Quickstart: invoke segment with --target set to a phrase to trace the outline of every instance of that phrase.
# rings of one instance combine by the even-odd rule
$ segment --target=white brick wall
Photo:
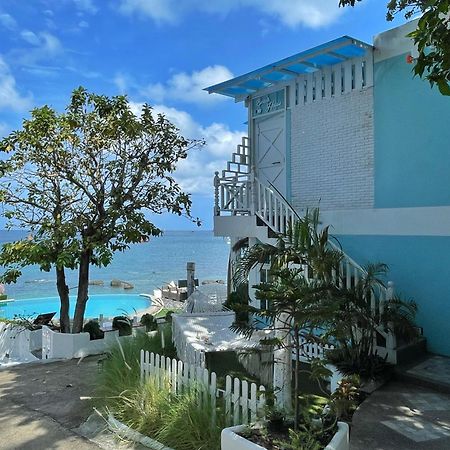
[[[319,206],[323,210],[369,208],[373,206],[374,187],[373,170],[374,161],[373,102],[373,87],[360,91],[356,91],[330,99],[326,99],[310,104],[292,107],[291,121],[291,181],[292,203],[296,209]]]

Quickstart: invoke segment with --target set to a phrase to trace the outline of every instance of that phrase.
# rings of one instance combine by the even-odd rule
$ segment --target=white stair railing
[[[255,200],[254,213],[268,226],[276,233],[283,234],[299,220],[299,216],[282,196],[274,189],[263,184],[255,176],[253,185],[255,193]],[[340,287],[349,288],[354,287],[365,273],[365,269],[350,257],[343,252],[338,246],[331,241],[328,242],[331,246],[342,253],[342,258],[339,264],[339,268],[333,272],[333,277],[335,281]],[[387,287],[380,286],[372,296],[371,301],[371,307],[374,313],[380,314],[383,313],[384,303],[393,297],[394,286],[393,282],[389,282]],[[384,330],[381,330],[381,334],[386,337]]]
[[[231,160],[227,162],[227,169],[223,170],[221,177],[217,171],[215,174],[214,182],[215,192],[215,203],[214,212],[216,216],[223,212],[235,215],[249,214],[251,211],[251,199],[250,194],[251,190],[250,175],[250,142],[248,137],[242,137],[242,140],[233,154]]]
[[[275,233],[284,234],[300,219],[298,215],[285,199],[272,187],[267,186],[248,170],[250,163],[250,143],[248,138],[243,138],[242,143],[238,147],[237,152],[233,154],[232,161],[227,164],[227,169],[222,172],[222,178],[217,171],[214,178],[215,194],[215,215],[219,216],[222,213],[234,215],[256,215]],[[354,287],[366,272],[359,264],[346,254],[333,242],[329,241],[331,246],[342,253],[342,258],[337,269],[333,273],[333,277],[337,285],[346,288]],[[383,313],[386,301],[392,299],[394,294],[394,283],[390,281],[386,287],[380,285],[371,296],[371,310],[379,316]],[[379,333],[386,341],[385,349],[395,349],[396,343],[394,335],[380,327]],[[239,159],[243,163],[233,168]],[[309,276],[309,270],[306,266],[306,275]]]

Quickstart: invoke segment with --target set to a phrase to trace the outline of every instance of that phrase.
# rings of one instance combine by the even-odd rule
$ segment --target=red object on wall
[[[411,64],[413,63],[415,58],[413,58],[411,54],[409,54],[406,56],[406,60],[407,64]]]

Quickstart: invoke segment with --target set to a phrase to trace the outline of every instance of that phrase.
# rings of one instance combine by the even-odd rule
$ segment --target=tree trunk
[[[84,250],[82,253],[80,258],[79,271],[78,290],[77,299],[74,316],[73,326],[72,333],[81,333],[83,326],[85,309],[88,298],[88,292],[89,274],[91,251],[89,250]]]
[[[300,344],[299,331],[299,327],[296,325],[294,329],[294,342],[296,354],[296,357],[294,371],[294,396],[295,394],[294,403],[294,430],[297,431],[299,426],[299,393],[300,395],[299,388],[299,377],[300,355]]]
[[[64,267],[60,268],[56,267],[57,284],[57,288],[60,299],[60,305],[61,303],[60,312],[60,328],[62,333],[70,333],[69,303],[69,289],[66,283]]]

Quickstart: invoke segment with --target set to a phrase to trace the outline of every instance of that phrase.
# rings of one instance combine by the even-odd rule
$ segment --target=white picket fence
[[[181,393],[186,388],[193,385],[199,385],[204,387],[199,391],[204,395],[209,395],[214,411],[217,398],[223,397],[224,401],[226,417],[231,425],[247,424],[255,421],[264,414],[265,400],[265,389],[262,385],[258,388],[256,384],[227,376],[225,382],[225,390],[217,388],[217,379],[215,371],[210,373],[208,369],[187,364],[175,359],[171,359],[160,355],[141,350],[140,357],[140,373],[142,382],[151,377],[159,387],[168,383],[173,394]]]
[[[313,358],[324,359],[324,353],[328,350],[335,349],[334,345],[330,344],[322,344],[317,342],[309,341],[306,338],[302,337],[300,339],[301,346],[300,361],[305,362],[310,362]],[[295,360],[296,357],[296,351],[294,347],[292,350],[292,355]]]

